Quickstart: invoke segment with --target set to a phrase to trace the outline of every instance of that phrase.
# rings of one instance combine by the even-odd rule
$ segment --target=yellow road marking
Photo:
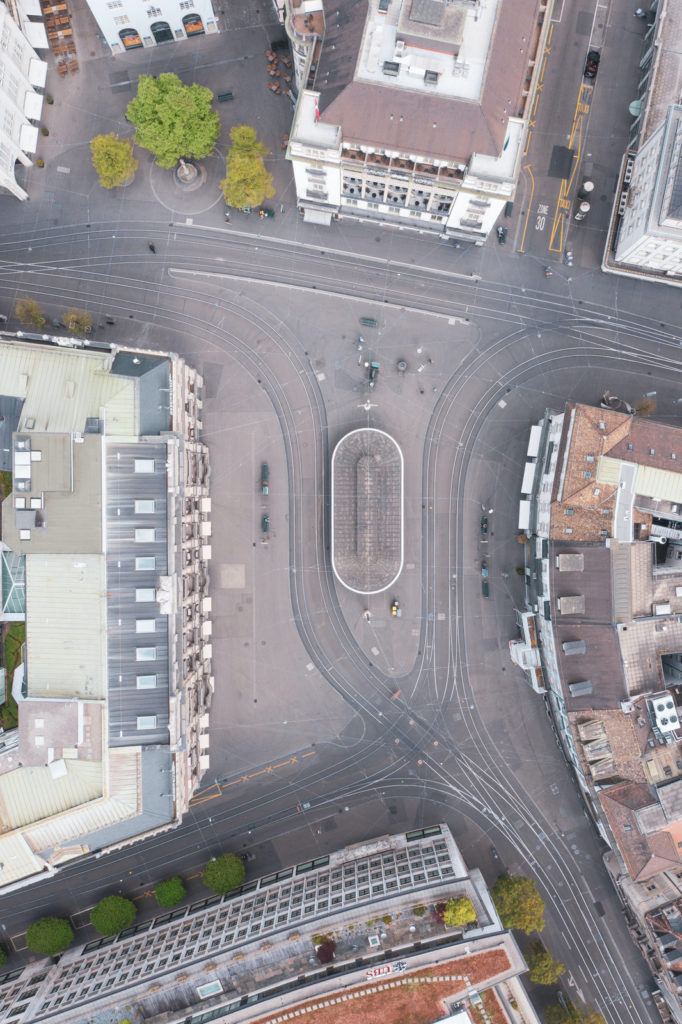
[[[292,755],[291,757],[281,762],[267,766],[254,772],[246,774],[224,783],[214,783],[204,790],[200,790],[190,801],[190,806],[196,806],[221,796],[224,790],[240,783],[245,783],[264,774],[269,774],[278,769],[297,764],[300,758],[296,755]],[[313,756],[316,751],[310,751],[300,756],[301,758]]]
[[[523,252],[528,223],[531,212],[534,190],[534,179],[530,164],[525,165],[522,169],[527,171],[531,179],[531,193],[529,198],[521,243],[518,252]]]
[[[548,248],[549,252],[561,252],[563,248],[567,219],[570,214],[571,199],[569,194],[574,182],[581,158],[582,152],[583,120],[589,112],[590,104],[585,101],[585,96],[589,96],[592,91],[593,86],[581,84],[576,104],[568,145],[574,150],[572,164],[568,178],[562,179],[555,209]]]

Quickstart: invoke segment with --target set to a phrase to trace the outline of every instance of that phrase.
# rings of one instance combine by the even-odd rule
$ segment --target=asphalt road
[[[0,248],[0,309],[9,313],[18,294],[32,294],[54,317],[74,303],[100,315],[114,311],[118,323],[96,334],[127,344],[178,350],[203,369],[207,379],[206,434],[212,450],[214,508],[232,530],[213,529],[216,696],[212,717],[212,775],[181,826],[151,841],[71,865],[56,877],[0,899],[0,921],[18,949],[27,923],[47,912],[72,914],[84,927],[86,909],[112,889],[137,896],[142,914],[152,913],[148,891],[171,870],[190,877],[190,891],[198,891],[197,873],[209,855],[229,848],[253,852],[252,874],[259,873],[385,832],[446,820],[471,865],[479,864],[491,883],[501,866],[533,875],[547,903],[546,943],[569,968],[566,987],[571,996],[595,1004],[611,1024],[659,1020],[646,991],[651,978],[628,933],[601,861],[602,851],[549,728],[543,706],[508,660],[507,641],[516,634],[513,609],[522,602],[516,536],[517,503],[528,431],[547,406],[560,408],[567,399],[596,403],[605,388],[630,400],[656,390],[659,418],[676,423],[682,393],[678,291],[600,275],[596,226],[577,245],[566,222],[560,239],[576,249],[576,265],[541,275],[552,237],[544,227],[519,244],[529,201],[514,212],[514,245],[458,249],[437,239],[344,222],[328,231],[303,226],[291,217],[262,224],[236,219],[229,226],[208,214],[195,223],[167,217],[137,195],[129,208],[84,220],[75,202],[57,225],[0,203],[8,214]],[[329,566],[328,464],[331,447],[346,430],[365,423],[382,427],[400,442],[406,463],[406,566],[398,586],[404,617],[391,622],[386,598],[372,600],[372,628],[363,620],[364,600],[338,589]],[[252,478],[263,452],[272,461],[272,536],[260,545]],[[244,561],[251,619],[234,626],[246,605],[221,585],[221,567]],[[552,60],[563,61],[586,37],[571,20],[557,23]],[[382,362],[379,383],[370,397],[360,362],[368,354]],[[541,102],[532,147],[548,134],[556,112]],[[357,353],[358,317],[377,317],[362,354]],[[490,599],[481,597],[481,559],[489,563]],[[486,543],[478,528],[482,508],[493,509]],[[590,109],[596,112],[606,61]],[[398,357],[409,362],[405,375],[396,370]]]
[[[642,999],[648,973],[631,943],[599,860],[601,853],[544,719],[544,708],[507,662],[506,641],[514,635],[513,606],[522,600],[514,570],[516,503],[528,427],[547,405],[560,406],[566,397],[595,402],[604,386],[633,400],[643,390],[657,390],[660,415],[674,420],[680,390],[678,333],[637,313],[611,309],[606,278],[602,301],[523,280],[522,260],[512,262],[505,282],[488,275],[489,252],[471,253],[476,268],[437,270],[392,257],[390,263],[241,235],[177,229],[152,259],[142,254],[143,234],[137,226],[118,223],[114,240],[107,225],[89,230],[88,257],[63,256],[65,243],[76,249],[81,228],[32,236],[29,261],[22,240],[3,240],[0,293],[8,299],[27,289],[50,309],[60,302],[116,309],[119,320],[110,337],[176,348],[199,362],[228,363],[266,394],[282,442],[288,482],[288,507],[277,556],[287,571],[292,628],[318,674],[348,708],[350,725],[338,739],[291,751],[298,759],[274,771],[235,783],[237,771],[205,795],[180,828],[157,840],[67,868],[59,877],[3,901],[3,922],[17,941],[26,922],[38,913],[87,907],[112,886],[126,892],[146,891],[169,867],[192,875],[209,854],[228,847],[253,848],[258,871],[380,832],[443,818],[469,837],[468,857],[485,862],[493,879],[488,849],[494,842],[507,868],[531,872],[548,902],[548,944],[569,966],[573,989],[615,1021],[656,1020],[650,1001]],[[419,518],[421,545],[402,591],[404,615],[394,647],[416,645],[410,670],[398,676],[371,653],[328,569],[329,520],[317,496],[325,492],[330,439],[360,417],[391,431],[406,448],[409,510]],[[380,318],[374,350],[390,357],[421,341],[429,345],[431,389],[422,396],[416,350],[408,362],[407,382],[386,364],[368,411],[361,367],[347,392],[335,388],[335,376],[319,369],[339,362],[338,328],[349,367],[356,364],[353,325],[365,313]],[[480,557],[490,562],[491,598],[484,604],[480,593]],[[494,508],[486,547],[478,530],[482,506]],[[301,335],[295,338],[279,318],[283,300]],[[425,429],[413,438],[404,423],[413,408]],[[206,402],[210,434],[211,405],[231,402],[230,389]],[[253,745],[264,767],[270,759],[256,729]],[[230,690],[230,673],[216,669],[218,689]],[[462,266],[459,252],[444,250],[453,265]],[[257,351],[248,336],[249,327],[260,335]],[[325,319],[326,304],[345,312]],[[272,286],[297,279],[295,291]],[[607,909],[603,919],[594,907],[597,900]],[[331,319],[322,336],[316,323]]]

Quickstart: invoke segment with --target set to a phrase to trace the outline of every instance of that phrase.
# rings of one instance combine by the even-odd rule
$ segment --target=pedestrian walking
[[[148,245],[149,251],[154,254],[156,254],[156,249],[154,244],[150,242]]]

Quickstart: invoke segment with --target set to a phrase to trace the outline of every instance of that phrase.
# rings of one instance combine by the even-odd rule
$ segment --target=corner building
[[[0,411],[7,444],[1,468],[12,474],[12,490],[2,504],[2,620],[25,624],[24,651],[11,679],[11,695],[18,707],[18,726],[4,730],[0,745],[0,886],[18,886],[87,853],[117,846],[167,828],[182,817],[208,763],[208,716],[213,688],[208,564],[211,556],[208,451],[200,439],[202,379],[178,356],[105,347],[97,352],[70,339],[31,341],[5,335],[0,341]]]
[[[484,5],[466,0],[286,0],[285,24],[292,46],[298,99],[287,152],[293,165],[299,208],[305,220],[329,225],[333,219],[352,217],[420,230],[436,231],[449,238],[482,244],[515,191],[525,146],[532,98],[540,71],[551,6],[532,0],[492,0]]]
[[[346,1020],[356,1019],[365,999],[382,999],[388,1020],[398,1019],[401,999],[417,988],[437,992],[434,1021],[446,1011],[459,1024],[483,1020],[517,1020],[511,1008],[516,1005],[526,1024],[540,1024],[519,977],[527,968],[513,935],[503,929],[479,869],[468,869],[446,825],[433,825],[400,835],[382,836],[250,881],[223,897],[212,896],[132,926],[120,934],[65,951],[57,964],[37,963],[0,976],[0,1023],[104,1024],[125,1005],[127,1017],[156,1024],[205,1024],[216,1022],[279,1024],[295,1019],[324,1022],[327,1015],[345,1011]],[[433,911],[450,897],[470,899],[477,919],[465,928],[445,928]],[[332,937],[336,947],[331,964],[315,955],[322,935]]]

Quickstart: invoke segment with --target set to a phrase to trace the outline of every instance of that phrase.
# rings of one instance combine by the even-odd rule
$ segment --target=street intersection
[[[647,990],[651,978],[630,936],[601,860],[604,850],[592,829],[546,718],[544,706],[508,659],[507,643],[516,633],[514,610],[523,600],[516,529],[519,490],[529,429],[547,407],[560,408],[567,399],[595,403],[606,389],[631,401],[655,390],[658,418],[677,423],[681,396],[679,291],[603,276],[595,226],[581,236],[564,223],[562,236],[578,253],[573,269],[560,264],[551,280],[543,277],[541,263],[558,258],[545,226],[516,245],[455,248],[437,238],[346,221],[328,230],[303,225],[296,217],[285,165],[277,158],[283,214],[264,224],[237,216],[226,226],[213,196],[193,194],[187,210],[157,169],[145,165],[132,191],[84,203],[78,188],[67,195],[56,170],[26,207],[0,198],[5,227],[0,244],[0,310],[9,316],[18,295],[34,296],[53,318],[74,303],[93,312],[97,338],[133,346],[177,350],[205,375],[204,434],[211,448],[214,524],[212,573],[216,693],[211,716],[211,770],[187,817],[168,835],[65,867],[58,876],[1,899],[0,920],[18,947],[27,923],[41,914],[81,912],[111,890],[138,896],[142,913],[152,913],[144,894],[172,869],[191,878],[210,855],[229,849],[247,853],[253,876],[376,835],[445,820],[451,827],[468,861],[492,882],[501,868],[534,876],[547,903],[546,945],[568,966],[568,994],[598,1007],[611,1024],[658,1020]],[[398,440],[405,457],[405,566],[395,592],[367,599],[341,589],[330,567],[329,461],[335,442],[351,428],[376,425]],[[261,461],[270,464],[269,539],[261,542]],[[519,197],[512,230],[518,243],[531,205]],[[382,365],[376,389],[368,391],[363,359]],[[489,570],[490,598],[481,597],[481,561]],[[480,534],[481,509],[491,510],[487,538]],[[392,621],[389,602],[398,596],[403,615]],[[360,317],[374,318],[377,328],[360,327]]]

